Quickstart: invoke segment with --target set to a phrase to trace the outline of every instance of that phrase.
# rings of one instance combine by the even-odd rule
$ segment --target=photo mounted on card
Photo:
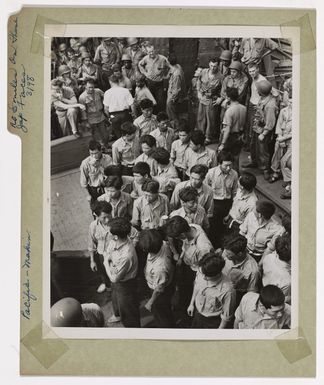
[[[268,10],[171,9],[143,9],[35,9],[29,8],[10,18],[8,29],[9,53],[9,130],[22,138],[23,170],[21,296],[22,374],[80,374],[80,361],[83,374],[90,375],[308,376],[314,374],[315,360],[314,344],[315,302],[314,278],[315,274],[315,198],[310,191],[314,191],[315,95],[315,62],[314,11]],[[245,365],[233,365],[227,355],[244,358]],[[119,363],[131,357],[132,364],[122,368]],[[263,360],[263,353],[271,361],[273,369]],[[201,360],[193,359],[199,349]]]

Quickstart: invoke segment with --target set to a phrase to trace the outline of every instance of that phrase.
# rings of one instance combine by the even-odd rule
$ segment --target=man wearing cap
[[[252,130],[251,149],[251,161],[252,162],[242,167],[257,167],[264,172],[264,179],[268,180],[270,176],[270,146],[272,135],[272,133],[276,123],[277,111],[277,106],[275,97],[271,94],[272,86],[270,82],[266,80],[262,80],[256,83],[257,90],[260,96],[260,99],[257,106]]]
[[[135,71],[136,75],[140,75],[140,70],[139,72],[138,64],[140,61],[145,55],[141,49],[139,45],[139,41],[136,37],[132,37],[127,39],[127,40],[129,47],[127,47],[126,52],[130,57],[132,62],[132,66]]]
[[[82,64],[80,68],[80,76],[79,80],[83,81],[84,82],[88,80],[88,79],[92,79],[93,81],[97,81],[98,73],[98,69],[96,65],[92,63],[90,54],[88,52],[84,52],[81,54]]]
[[[206,144],[212,143],[219,136],[219,132],[215,132],[219,127],[220,107],[216,100],[220,99],[220,92],[223,78],[219,71],[219,62],[217,58],[210,58],[209,63],[209,68],[203,69],[200,74],[197,81],[197,90],[199,102],[197,120],[197,128],[205,133],[206,137]]]
[[[77,99],[72,89],[64,86],[62,81],[58,79],[54,79],[51,83],[51,103],[55,109],[64,137],[70,134],[69,124],[75,137],[79,138],[81,136],[78,132],[77,122],[78,114],[78,107],[82,110],[85,109],[84,105],[77,103]]]
[[[140,72],[146,77],[148,87],[152,93],[156,100],[157,104],[157,111],[164,110],[165,106],[164,81],[167,77],[169,72],[170,66],[169,62],[165,56],[156,53],[155,49],[153,45],[146,46],[147,54],[138,64]]]
[[[111,68],[114,64],[119,62],[121,57],[119,50],[116,44],[112,41],[113,39],[109,37],[103,37],[101,44],[97,48],[95,53],[94,62],[100,66],[99,68],[98,79],[100,87],[103,91],[107,90],[109,87],[109,76],[113,73]]]
[[[109,79],[111,88],[105,92],[103,101],[105,112],[110,118],[113,133],[118,139],[121,135],[120,128],[122,123],[129,121],[133,121],[129,112],[130,108],[134,117],[135,117],[135,110],[134,101],[132,96],[130,92],[126,88],[119,86],[119,78],[113,75]]]

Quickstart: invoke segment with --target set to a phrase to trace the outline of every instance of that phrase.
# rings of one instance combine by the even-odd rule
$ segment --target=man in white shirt
[[[109,79],[111,88],[105,92],[103,101],[105,113],[109,116],[111,122],[112,130],[113,135],[117,138],[120,138],[121,134],[120,130],[121,124],[127,121],[132,121],[130,113],[130,109],[132,110],[132,114],[135,118],[135,112],[134,101],[132,96],[129,90],[119,85],[119,79],[113,74]]]

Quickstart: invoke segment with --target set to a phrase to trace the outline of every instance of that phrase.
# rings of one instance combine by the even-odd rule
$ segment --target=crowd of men
[[[56,119],[62,135],[74,134],[78,139],[85,129],[91,130],[92,139],[89,143],[89,155],[80,165],[80,185],[84,188],[94,220],[90,225],[88,245],[91,269],[102,279],[97,293],[112,290],[113,316],[99,325],[120,322],[126,327],[141,327],[139,307],[139,290],[143,281],[151,294],[144,307],[152,313],[156,327],[229,328],[261,329],[290,327],[291,281],[291,228],[289,216],[283,217],[280,224],[274,217],[275,207],[272,202],[258,199],[255,190],[257,182],[255,175],[241,168],[259,168],[270,183],[283,176],[285,187],[282,197],[289,198],[291,193],[292,81],[287,79],[282,96],[258,70],[261,59],[278,45],[270,39],[237,39],[231,50],[223,50],[220,56],[210,58],[208,68],[197,68],[187,92],[184,73],[175,55],[170,54],[168,58],[158,53],[149,41],[132,38],[102,38],[101,42],[90,39],[72,38],[53,47],[52,82],[52,135]],[[59,316],[76,308],[85,326],[81,304],[70,307],[71,299],[63,299],[52,308],[54,326],[78,326],[65,324]],[[250,164],[240,165],[240,154],[243,147],[250,152]],[[187,100],[194,125],[182,116],[183,104]],[[207,145],[217,143],[216,151]]]

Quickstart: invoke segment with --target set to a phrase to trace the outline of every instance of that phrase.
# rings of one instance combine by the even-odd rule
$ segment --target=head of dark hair
[[[155,149],[152,152],[151,157],[157,161],[157,163],[164,165],[168,165],[170,161],[170,152],[165,149],[161,147],[159,147]]]
[[[163,244],[163,237],[159,230],[155,229],[152,229],[148,230],[142,230],[139,236],[139,238],[138,247],[142,250],[149,253],[153,253],[155,254],[159,252]]]
[[[193,173],[198,174],[204,179],[206,176],[208,172],[208,167],[206,165],[199,164],[192,166],[190,170],[190,174]]]
[[[153,194],[157,194],[159,191],[159,182],[158,182],[154,180],[148,179],[146,180],[145,180],[142,186],[142,191],[148,192]]]
[[[239,181],[242,187],[246,190],[250,192],[256,187],[257,181],[256,176],[251,173],[245,172],[243,173],[242,173],[239,179]]]
[[[141,110],[149,108],[153,108],[153,103],[150,99],[146,98],[142,100],[141,99],[140,106]]]
[[[219,63],[220,59],[217,57],[209,57],[209,62],[215,63]]]
[[[164,228],[167,236],[173,238],[177,238],[182,234],[187,232],[190,231],[190,227],[188,223],[183,217],[179,216],[174,216],[170,218],[169,218],[166,223]]]
[[[241,253],[245,251],[246,249],[247,243],[247,239],[243,236],[239,234],[229,237],[225,238],[224,246],[224,250],[225,249],[232,251],[235,254]]]
[[[116,175],[118,176],[122,176],[122,170],[121,165],[108,165],[104,170],[104,175],[107,176],[112,176]]]
[[[190,186],[187,186],[179,191],[179,196],[180,200],[184,202],[195,201],[198,197],[198,193],[196,189]]]
[[[150,167],[148,163],[144,162],[139,162],[135,164],[133,168],[133,174],[137,173],[144,177],[144,176],[148,175],[146,176],[150,177]]]
[[[233,157],[231,153],[226,151],[220,151],[217,156],[218,164],[222,164],[224,161],[228,161],[233,162]]]
[[[223,269],[225,265],[225,261],[220,252],[212,252],[205,254],[201,260],[199,261],[199,265],[203,274],[208,277],[212,277],[221,274],[222,270]]]
[[[233,101],[237,101],[239,97],[238,89],[234,87],[228,87],[226,90],[226,94],[228,98],[229,98]]]
[[[113,76],[112,74],[109,78],[109,81],[114,84],[118,84],[119,82],[119,77],[113,74]]]
[[[200,130],[195,130],[191,132],[190,139],[195,145],[200,145],[204,146],[205,140],[206,138],[204,132]]]
[[[136,126],[133,125],[132,122],[126,121],[121,125],[120,129],[122,136],[134,134],[136,131]]]
[[[122,217],[116,217],[109,222],[110,233],[124,239],[125,238],[130,234],[131,230],[131,225],[130,223],[126,218]]]
[[[160,111],[157,115],[157,121],[159,122],[169,120],[169,118],[168,114],[164,111]]]
[[[274,285],[267,285],[261,289],[259,298],[261,303],[267,309],[271,308],[271,306],[280,306],[284,304],[285,300],[285,296],[281,289],[278,287]]]
[[[275,212],[275,206],[272,202],[264,200],[258,200],[256,204],[256,211],[262,215],[266,220],[268,220],[272,217]]]
[[[97,150],[101,151],[101,144],[98,142],[94,140],[90,140],[90,141],[88,145],[88,149],[92,151]]]
[[[275,248],[278,255],[279,259],[283,261],[288,262],[291,260],[291,239],[290,235],[286,234],[283,235],[278,237],[275,242]]]
[[[156,147],[156,140],[152,135],[146,134],[140,137],[140,144],[146,143],[149,147],[153,148]]]
[[[90,84],[94,85],[95,83],[93,79],[89,78],[87,78],[84,84]]]
[[[105,187],[110,188],[108,187],[113,187],[117,190],[121,190],[123,183],[122,178],[120,176],[114,175],[116,176],[109,176],[105,181]]]
[[[110,214],[112,211],[112,207],[110,203],[105,201],[95,201],[95,202],[92,207],[91,207],[95,214],[99,217],[101,213],[103,213]]]
[[[285,229],[285,230],[290,236],[291,232],[291,216],[289,214],[285,214],[281,219],[282,223],[282,225]]]
[[[190,131],[191,131],[187,120],[182,118],[183,119],[179,119],[178,124],[178,132],[183,132],[190,133]]]
[[[175,54],[170,54],[168,60],[169,58],[169,62],[172,66],[173,65],[177,64],[177,58]]]

